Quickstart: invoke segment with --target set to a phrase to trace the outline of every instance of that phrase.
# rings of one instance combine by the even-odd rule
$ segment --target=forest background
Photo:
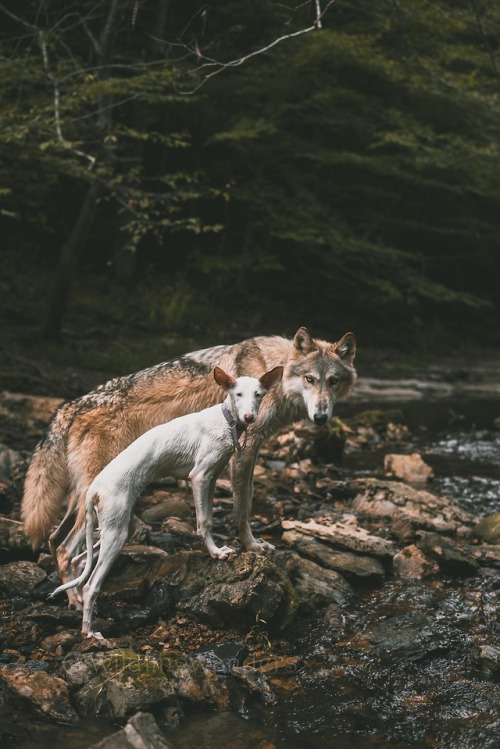
[[[37,370],[18,373],[23,358],[121,374],[190,349],[267,333],[290,334],[305,323],[315,335],[332,340],[353,329],[365,353],[375,346],[412,353],[450,353],[465,345],[498,346],[500,254],[500,4],[495,0],[345,0],[279,3],[269,0],[223,0],[203,3],[195,0],[28,0],[0,3],[0,214],[2,350],[1,386],[37,388]]]

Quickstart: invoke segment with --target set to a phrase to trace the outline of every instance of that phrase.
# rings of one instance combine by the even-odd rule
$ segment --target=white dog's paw
[[[220,560],[227,559],[231,555],[236,554],[236,550],[228,546],[224,546],[219,548],[210,553],[212,557]]]

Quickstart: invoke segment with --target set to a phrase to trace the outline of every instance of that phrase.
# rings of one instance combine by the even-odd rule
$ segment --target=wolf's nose
[[[243,417],[246,423],[252,423],[254,420],[254,416],[252,413],[248,412],[246,413],[245,413]]]
[[[327,419],[328,418],[326,414],[315,414],[314,417],[314,422],[318,425],[322,425],[326,423]]]

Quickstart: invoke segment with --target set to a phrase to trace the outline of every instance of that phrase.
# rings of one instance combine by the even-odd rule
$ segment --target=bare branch
[[[180,91],[179,93],[186,95],[191,95],[195,93],[213,77],[230,68],[239,67],[251,59],[270,50],[282,42],[322,28],[322,20],[328,10],[337,0],[329,0],[322,11],[320,0],[315,0],[316,16],[314,23],[307,27],[294,32],[282,35],[267,45],[239,58],[227,62],[223,62],[210,58],[202,53],[196,41],[193,47],[181,42],[170,43],[169,46],[174,47],[181,47],[197,57],[197,59],[204,60],[198,67],[193,70],[193,74],[210,67],[214,67],[217,69],[205,75],[198,85],[189,91]],[[154,40],[161,43],[163,40],[157,38],[152,35],[148,35]]]

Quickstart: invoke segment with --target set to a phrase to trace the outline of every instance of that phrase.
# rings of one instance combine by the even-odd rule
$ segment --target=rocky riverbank
[[[32,450],[58,404],[57,399],[3,393],[0,400],[0,581],[1,640],[0,675],[3,706],[21,711],[27,721],[40,719],[56,726],[84,726],[97,718],[102,721],[102,734],[113,731],[107,720],[126,726],[97,745],[108,748],[135,746],[134,735],[148,748],[177,745],[176,730],[198,710],[245,716],[257,709],[270,716],[280,706],[312,689],[325,679],[340,690],[353,690],[347,669],[363,670],[370,661],[382,676],[385,666],[376,653],[390,653],[402,663],[438,657],[462,664],[452,678],[468,687],[471,717],[477,723],[500,698],[500,651],[494,609],[499,600],[500,536],[498,513],[485,517],[434,491],[433,468],[416,448],[416,441],[400,410],[363,411],[320,429],[303,424],[276,437],[265,446],[256,469],[255,531],[277,546],[270,558],[243,551],[226,561],[211,560],[196,537],[193,505],[188,487],[168,479],[150,488],[137,505],[136,531],[112,571],[98,600],[95,625],[105,639],[82,640],[79,633],[81,613],[67,608],[63,599],[48,603],[47,596],[57,586],[57,576],[47,548],[34,556],[18,519],[23,476]],[[229,482],[226,476],[218,482],[214,511],[216,540],[234,545]],[[431,724],[431,685],[402,696],[405,713]],[[345,469],[345,457],[362,455],[375,448],[384,460],[377,472]],[[449,588],[461,599],[461,614],[430,616]],[[265,732],[237,745],[243,747],[293,746],[289,739],[269,740]],[[3,737],[27,746],[24,726],[3,729]],[[361,717],[374,709],[373,697],[361,692],[356,698]],[[419,601],[418,612],[402,600],[411,590]],[[319,643],[335,656],[319,656]],[[83,734],[74,748],[90,746]],[[491,434],[500,411],[491,415]],[[498,738],[499,721],[489,731]],[[427,595],[427,617],[421,600]]]

